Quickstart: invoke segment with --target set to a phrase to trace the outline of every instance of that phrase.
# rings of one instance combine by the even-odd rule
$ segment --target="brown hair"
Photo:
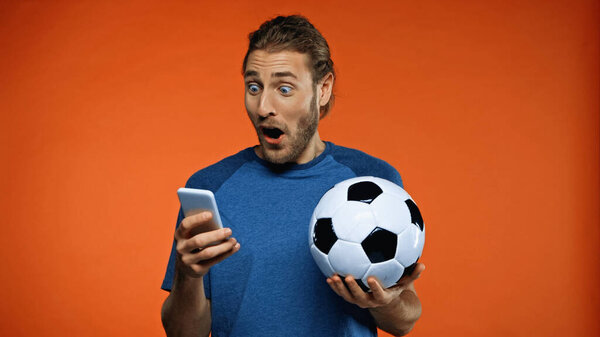
[[[245,73],[247,60],[250,53],[255,50],[264,50],[268,52],[276,52],[286,50],[290,50],[308,54],[312,76],[314,86],[328,73],[332,73],[335,79],[335,73],[330,53],[329,47],[325,39],[317,29],[304,17],[300,15],[292,15],[290,16],[280,16],[265,22],[255,31],[249,34],[249,46],[243,62],[242,73]],[[320,108],[321,119],[327,114],[333,104],[334,96],[333,91],[328,103]]]

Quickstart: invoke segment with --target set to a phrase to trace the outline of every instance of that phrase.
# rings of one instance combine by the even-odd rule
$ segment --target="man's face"
[[[264,159],[270,162],[280,164],[291,162],[307,162],[314,158],[306,158],[312,153],[306,149],[320,141],[317,131],[319,118],[318,99],[315,94],[316,88],[312,80],[312,75],[308,67],[308,55],[292,51],[284,51],[269,53],[263,50],[255,50],[249,54],[244,75],[245,85],[245,104],[248,115],[256,130],[260,145],[258,152]]]

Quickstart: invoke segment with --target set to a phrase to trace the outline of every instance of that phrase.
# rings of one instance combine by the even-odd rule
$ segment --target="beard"
[[[313,95],[309,109],[309,113],[301,117],[298,122],[295,134],[290,133],[287,126],[281,128],[287,138],[284,144],[273,145],[268,143],[264,140],[256,123],[254,122],[263,156],[266,161],[277,164],[295,163],[300,156],[306,149],[315,133],[317,129],[319,121],[319,110],[315,98],[316,86],[313,90]]]

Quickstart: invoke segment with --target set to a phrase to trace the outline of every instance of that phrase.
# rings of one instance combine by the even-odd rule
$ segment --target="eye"
[[[248,87],[248,91],[252,94],[255,94],[259,92],[260,91],[260,87],[256,84],[248,84],[247,89]]]
[[[285,95],[290,94],[292,89],[290,86],[281,86],[279,89],[280,92]]]

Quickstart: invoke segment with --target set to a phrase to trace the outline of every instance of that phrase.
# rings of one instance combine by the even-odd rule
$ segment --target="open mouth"
[[[262,132],[266,139],[268,143],[277,143],[282,140],[281,139],[284,132],[278,128],[272,128],[262,127]]]

